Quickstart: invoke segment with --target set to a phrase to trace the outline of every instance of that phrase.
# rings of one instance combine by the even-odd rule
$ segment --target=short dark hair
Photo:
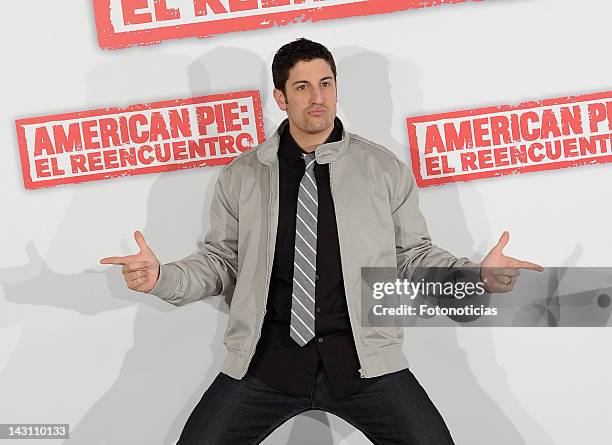
[[[275,54],[272,65],[272,72],[274,87],[285,93],[285,85],[288,78],[290,69],[294,67],[299,61],[310,61],[314,59],[322,59],[328,62],[333,73],[334,79],[336,78],[336,67],[334,59],[330,51],[322,44],[303,38],[298,39],[282,46]]]

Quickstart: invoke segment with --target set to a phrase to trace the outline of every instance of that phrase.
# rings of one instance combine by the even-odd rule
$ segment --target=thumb
[[[145,240],[143,235],[140,231],[136,231],[135,230],[134,235],[135,240],[139,247],[141,252],[145,250],[150,250],[150,249]]]
[[[500,252],[500,253],[507,244],[509,240],[509,233],[508,231],[504,231],[494,249]]]

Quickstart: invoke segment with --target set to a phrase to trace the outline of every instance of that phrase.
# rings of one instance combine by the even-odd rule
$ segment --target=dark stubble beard
[[[314,119],[305,117],[305,128],[303,129],[306,133],[313,134],[319,133],[328,129],[332,126],[333,122],[329,121],[327,114],[324,115],[318,118],[314,118],[320,121],[318,122],[323,122],[321,126],[317,125],[311,125],[310,122]]]

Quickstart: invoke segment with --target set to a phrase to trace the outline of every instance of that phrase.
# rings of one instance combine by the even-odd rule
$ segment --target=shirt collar
[[[294,139],[289,130],[289,123],[287,122],[280,136],[280,139],[278,153],[279,158],[290,165],[294,165],[298,160],[302,161],[302,154],[306,153],[298,144]],[[335,117],[334,122],[334,127],[324,144],[340,141],[342,139],[343,129],[342,123],[338,117]]]

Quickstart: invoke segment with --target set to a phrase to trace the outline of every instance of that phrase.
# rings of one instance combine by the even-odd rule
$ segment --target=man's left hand
[[[520,260],[504,255],[502,251],[508,242],[509,238],[509,233],[505,230],[496,246],[494,246],[481,263],[480,276],[485,286],[485,290],[490,293],[499,293],[512,291],[519,275],[519,269],[527,269],[542,272],[544,268],[537,264]]]

